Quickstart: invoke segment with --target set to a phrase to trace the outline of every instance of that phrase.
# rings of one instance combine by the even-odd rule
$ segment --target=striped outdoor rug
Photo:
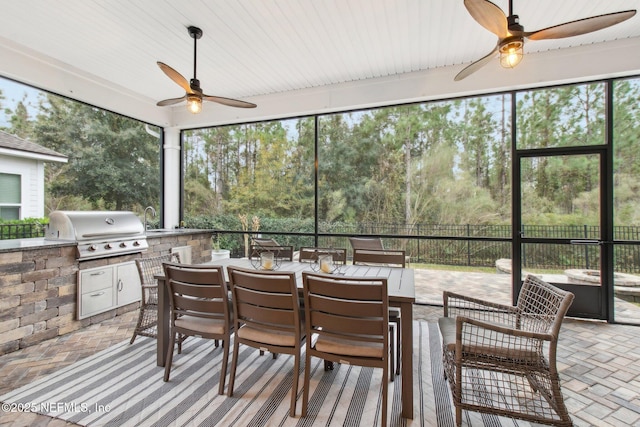
[[[324,372],[322,360],[312,358],[310,398],[307,417],[301,419],[303,371],[301,366],[296,418],[288,417],[292,378],[293,356],[281,355],[275,360],[269,355],[260,356],[257,350],[242,345],[233,398],[217,395],[222,349],[214,348],[212,340],[190,338],[184,343],[181,355],[175,355],[170,382],[162,382],[163,368],[156,367],[156,340],[141,337],[132,345],[124,342],[65,368],[34,383],[0,396],[1,402],[29,405],[31,410],[81,425],[96,426],[368,426],[380,425],[381,387],[382,370],[336,364],[334,371]],[[442,374],[441,345],[437,325],[415,321],[414,329],[414,420],[407,420],[400,417],[401,377],[389,384],[389,426],[455,426],[451,398]],[[470,414],[465,412],[465,425],[501,426],[500,418]]]

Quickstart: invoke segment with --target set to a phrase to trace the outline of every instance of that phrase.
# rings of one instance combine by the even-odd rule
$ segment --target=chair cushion
[[[193,316],[185,315],[175,319],[175,325],[178,327],[187,329],[202,333],[211,334],[222,334],[225,332],[224,325],[224,321],[220,319],[211,319]]]
[[[318,338],[314,346],[316,350],[328,353],[343,355],[348,356],[382,358],[383,354],[383,346],[381,343],[365,342],[361,342],[353,340],[348,340],[324,336]]]
[[[272,345],[294,347],[296,344],[296,338],[294,333],[292,333],[281,331],[269,331],[252,327],[246,325],[242,325],[237,332],[238,337],[249,340],[261,343]]]
[[[440,317],[438,320],[438,326],[443,339],[443,347],[447,348],[450,352],[455,350],[456,336],[456,319],[452,317]]]

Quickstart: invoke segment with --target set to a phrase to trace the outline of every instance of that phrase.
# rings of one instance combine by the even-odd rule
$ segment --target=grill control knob
[[[90,245],[88,248],[89,251],[95,251],[97,250],[97,246],[95,245]]]
[[[134,241],[133,244],[133,246],[140,246],[140,242],[138,241]]]
[[[112,245],[109,243],[108,242],[105,246],[104,245],[105,249],[112,249]]]
[[[127,246],[126,242],[121,242],[119,246],[122,248],[126,248]]]

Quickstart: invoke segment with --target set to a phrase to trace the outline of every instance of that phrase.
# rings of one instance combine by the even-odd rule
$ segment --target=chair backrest
[[[283,333],[294,333],[297,338],[296,342],[300,342],[301,332],[299,299],[295,276],[293,272],[254,270],[228,266],[227,268],[231,290],[234,316],[234,325],[236,332],[244,325],[267,332]]]
[[[352,237],[348,237],[353,250],[359,249],[380,250],[384,249],[381,237],[379,238],[353,237]]]
[[[308,247],[300,247],[299,252],[299,262],[313,262],[317,261],[318,257],[322,255],[331,255],[333,259],[334,263],[346,264],[346,260],[347,258],[346,253],[346,249],[342,248],[330,248]]]
[[[528,275],[525,279],[519,295],[517,304],[518,314],[516,323],[516,327],[526,331],[540,333],[550,333],[557,339],[561,324],[574,298],[574,294],[560,289],[532,275]]]
[[[354,249],[353,256],[353,265],[364,264],[379,264],[394,267],[392,266],[405,268],[406,266],[405,250],[380,250],[358,249]]]
[[[266,252],[271,252],[274,254],[274,258],[277,258],[282,260],[293,261],[293,254],[294,256],[293,246],[273,245],[251,245],[249,255],[249,259],[259,258],[261,253]]]
[[[305,327],[308,341],[314,335],[320,339],[334,340],[338,339],[353,343],[368,342],[380,345],[382,352],[380,356],[385,360],[388,353],[388,295],[387,278],[335,276],[319,275],[303,271],[303,282],[305,321]]]
[[[171,263],[164,263],[165,279],[166,286],[168,287],[170,304],[173,319],[185,315],[203,318],[224,320],[229,326],[230,318],[228,295],[228,290],[222,266],[198,265]]]
[[[163,273],[163,263],[168,262],[180,263],[180,257],[178,253],[171,253],[154,257],[140,258],[135,260],[140,279],[142,285],[155,285],[156,281],[155,276]]]
[[[259,246],[281,246],[274,239],[270,238],[252,238],[252,245]]]

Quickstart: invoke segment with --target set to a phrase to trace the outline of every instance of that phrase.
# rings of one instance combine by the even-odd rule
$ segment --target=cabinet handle
[[[90,273],[90,276],[96,276],[105,274],[105,271],[103,270],[101,270],[96,272]]]
[[[105,291],[100,291],[102,292],[93,293],[95,294],[90,294],[91,297],[97,297],[105,294]]]
[[[120,293],[123,289],[123,283],[122,279],[118,279],[118,290]]]

